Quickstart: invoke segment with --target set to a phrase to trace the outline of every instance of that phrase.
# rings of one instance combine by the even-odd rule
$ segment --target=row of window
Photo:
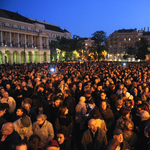
[[[11,28],[14,28],[14,25],[13,24],[9,24],[10,29]],[[2,23],[1,21],[1,26],[4,27],[6,27],[5,23]],[[21,26],[19,25],[17,25],[17,29],[21,29]],[[28,29],[28,27],[23,27],[25,28],[23,29],[27,31]],[[36,30],[32,28],[30,30],[33,32]],[[39,32],[42,32],[42,30],[39,30]]]

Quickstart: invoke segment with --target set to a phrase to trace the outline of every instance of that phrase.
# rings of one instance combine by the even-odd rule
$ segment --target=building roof
[[[143,36],[150,36],[150,32],[149,31],[147,32],[143,32]]]
[[[18,11],[17,13],[1,9],[0,10],[0,17],[1,17],[14,20],[23,22],[27,23],[31,23],[32,24],[37,23],[45,25],[45,29],[55,31],[64,33],[66,32],[70,33],[65,29],[64,30],[59,27],[60,26],[50,24],[45,22],[43,22],[36,20],[25,17],[19,14],[18,15]]]
[[[136,30],[134,29],[121,29],[123,30],[119,29],[121,30],[116,31],[120,33],[125,33],[134,32]]]
[[[28,23],[33,23],[31,20],[26,17],[25,17],[21,15],[20,14],[5,10],[1,9],[0,10],[0,17],[1,17],[14,20]]]

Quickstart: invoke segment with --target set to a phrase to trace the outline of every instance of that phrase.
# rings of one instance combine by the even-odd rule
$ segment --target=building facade
[[[17,63],[15,64],[22,63],[28,63],[33,62],[37,63],[50,62],[51,60],[50,51],[49,44],[52,40],[56,40],[57,37],[60,37],[71,38],[71,33],[70,33],[66,30],[62,30],[59,26],[44,22],[28,18],[21,15],[17,13],[11,12],[6,10],[0,9],[0,64],[13,63]]]
[[[128,47],[132,47],[135,48],[135,44],[138,40],[139,35],[140,36],[138,32],[137,33],[137,29],[121,29],[123,30],[119,30],[112,33],[108,38],[108,59],[117,60],[121,60],[123,56],[126,52],[126,50]]]

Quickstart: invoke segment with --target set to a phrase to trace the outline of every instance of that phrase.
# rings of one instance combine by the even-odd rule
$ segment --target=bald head
[[[3,123],[2,129],[2,133],[3,135],[7,135],[11,134],[14,130],[14,128],[13,123],[9,122],[8,122],[4,124]]]
[[[88,124],[89,130],[90,128],[92,132],[96,132],[97,130],[97,121],[95,119],[91,119],[88,121]]]

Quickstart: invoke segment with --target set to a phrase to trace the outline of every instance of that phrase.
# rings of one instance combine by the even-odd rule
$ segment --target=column
[[[11,64],[13,64],[13,53],[9,54],[11,55]]]
[[[39,42],[36,43],[39,43],[39,49],[43,49],[42,41],[42,37],[39,37]]]
[[[2,52],[2,64],[5,64],[5,53]]]
[[[30,42],[32,43],[30,43],[32,47],[33,48],[34,48],[33,43],[33,36],[31,34],[31,38]]]
[[[16,43],[18,47],[20,47],[19,40],[19,32],[16,36]]]
[[[49,45],[48,38],[46,38],[46,43],[47,49],[49,49]]]
[[[32,63],[34,63],[34,53],[32,51]]]
[[[27,48],[26,41],[26,33],[24,36],[24,40],[25,48]]]
[[[12,47],[11,35],[11,31],[9,34],[9,39],[10,47]]]
[[[41,59],[40,57],[41,62],[39,63],[43,63],[43,54],[40,54]]]
[[[1,42],[0,46],[3,46],[3,33],[4,32],[0,31],[0,44]]]
[[[21,53],[19,53],[19,64],[21,64]]]

